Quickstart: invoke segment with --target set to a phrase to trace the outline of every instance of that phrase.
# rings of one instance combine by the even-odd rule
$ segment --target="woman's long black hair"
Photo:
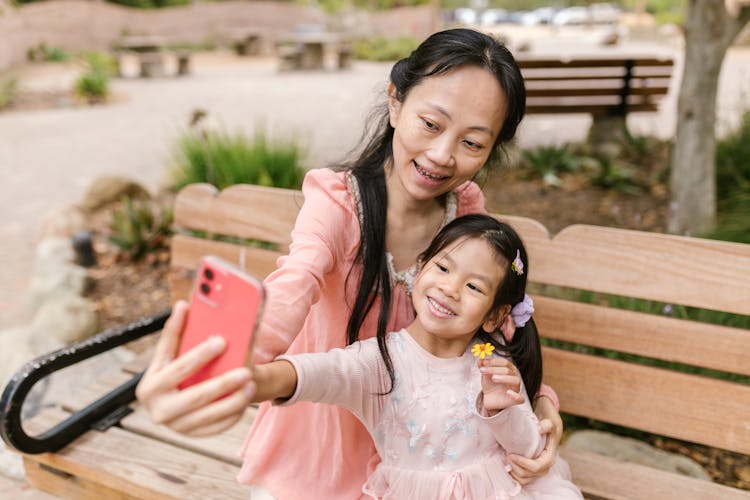
[[[364,147],[355,160],[343,166],[356,178],[361,198],[361,226],[360,245],[357,256],[347,279],[358,278],[359,284],[347,327],[347,345],[358,341],[360,328],[379,295],[381,302],[376,335],[380,351],[393,382],[393,369],[385,341],[392,295],[386,252],[386,232],[387,196],[385,167],[392,159],[392,145],[394,130],[390,123],[387,106],[376,110],[376,117],[365,134]],[[430,76],[445,74],[458,68],[470,66],[486,69],[495,76],[507,98],[507,114],[489,159],[497,155],[501,145],[512,138],[524,114],[526,94],[523,79],[514,58],[506,47],[489,35],[468,29],[452,29],[436,33],[427,38],[411,55],[394,64],[389,78],[395,89],[395,96],[401,103],[406,99],[411,89]]]
[[[526,250],[520,237],[512,227],[488,215],[480,214],[461,216],[445,226],[432,241],[430,245],[420,257],[421,262],[426,263],[448,246],[460,239],[482,238],[490,244],[505,272],[504,278],[495,295],[491,311],[498,311],[505,305],[514,306],[523,300],[526,289],[529,266]],[[496,335],[503,336],[499,329],[494,332],[486,332],[480,328],[476,335],[484,341],[493,344],[499,352],[511,357],[520,372],[528,394],[532,399],[538,391],[542,380],[542,362],[540,341],[533,319],[529,319],[525,326],[517,328],[511,340],[503,338],[504,342],[498,342]],[[510,267],[517,255],[523,264],[521,275]]]

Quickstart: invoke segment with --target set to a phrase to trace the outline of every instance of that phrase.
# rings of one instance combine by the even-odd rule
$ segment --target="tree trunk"
[[[676,138],[672,160],[670,217],[668,225],[669,232],[679,234],[700,234],[712,230],[716,224],[715,140],[716,99],[720,70],[727,48],[750,17],[750,7],[744,7],[738,18],[731,18],[722,2],[715,0],[689,0],[685,31],[685,56],[682,81],[678,101]]]

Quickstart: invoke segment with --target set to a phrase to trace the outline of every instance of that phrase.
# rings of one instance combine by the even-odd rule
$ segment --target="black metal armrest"
[[[23,453],[32,454],[58,451],[82,434],[113,415],[124,416],[122,409],[135,399],[135,389],[142,375],[138,374],[128,381],[48,430],[37,436],[29,436],[22,428],[21,411],[25,400],[32,387],[40,380],[57,371],[116,347],[161,330],[172,310],[167,310],[152,316],[143,318],[133,323],[107,330],[87,339],[39,357],[25,364],[12,378],[6,386],[0,399],[0,435],[7,445]],[[116,418],[112,422],[120,420]]]

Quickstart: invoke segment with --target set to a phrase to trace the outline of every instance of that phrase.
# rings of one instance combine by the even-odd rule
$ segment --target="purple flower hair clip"
[[[532,298],[525,294],[523,300],[514,306],[511,311],[511,316],[517,328],[518,327],[523,327],[528,322],[535,310]]]
[[[520,254],[520,250],[517,250],[517,252],[516,256],[511,265],[511,270],[514,271],[518,276],[523,275],[524,271],[524,265],[522,260],[521,259]]]

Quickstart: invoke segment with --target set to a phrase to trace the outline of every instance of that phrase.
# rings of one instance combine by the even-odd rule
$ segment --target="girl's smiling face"
[[[468,66],[456,69],[444,74],[428,77],[410,90],[403,102],[397,100],[393,86],[389,90],[389,107],[390,123],[394,127],[393,148],[393,164],[388,176],[388,183],[415,200],[430,200],[454,189],[477,173],[485,164],[494,146],[503,124],[507,109],[507,99],[499,83],[491,73],[479,67]]]
[[[414,282],[412,298],[417,318],[407,329],[414,339],[425,349],[439,357],[461,356],[481,326],[490,331],[494,328],[495,313],[491,309],[498,289],[504,278],[507,265],[484,238],[461,238],[448,246],[423,265]]]

